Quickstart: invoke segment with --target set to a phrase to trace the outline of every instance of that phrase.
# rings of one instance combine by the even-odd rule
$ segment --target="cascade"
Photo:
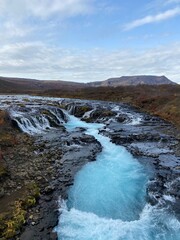
[[[61,126],[67,121],[66,116],[61,109],[59,109],[54,107],[40,108],[36,109],[31,109],[27,114],[27,110],[23,112],[21,109],[11,110],[10,115],[11,113],[11,118],[16,122],[18,126],[22,131],[31,135],[36,134],[40,134],[49,130],[55,127],[57,127]]]
[[[12,119],[17,122],[18,126],[22,131],[32,135],[46,133],[49,131],[64,125],[68,131],[74,131],[76,127],[81,127],[86,128],[86,133],[95,137],[101,144],[103,148],[102,152],[98,155],[96,161],[86,164],[76,175],[74,181],[74,185],[69,189],[67,201],[61,200],[60,207],[60,216],[58,225],[56,228],[59,240],[135,240],[179,240],[180,232],[180,223],[175,216],[165,205],[160,203],[153,206],[146,202],[146,189],[149,177],[146,170],[125,148],[111,143],[109,138],[99,134],[99,130],[104,126],[102,124],[92,123],[87,123],[67,114],[59,108],[50,106],[49,101],[54,101],[50,98],[44,99],[40,97],[36,99],[33,96],[28,98],[32,100],[29,104],[24,100],[26,96],[19,97],[9,96],[8,98],[14,102],[9,109]],[[127,121],[124,125],[136,125],[141,123],[141,114],[129,112],[124,108],[120,109],[118,105],[111,110],[127,115]],[[68,113],[74,113],[75,105],[68,102]],[[167,188],[173,188],[174,182],[180,180],[178,178],[167,183]],[[163,195],[163,198],[168,201],[176,201],[171,195]],[[87,113],[82,117],[90,117],[95,108]],[[2,107],[5,109],[9,106],[5,99]],[[23,105],[22,102],[27,106],[24,108],[17,105],[19,104]],[[57,104],[64,101],[56,98]],[[15,101],[17,106],[13,107]]]

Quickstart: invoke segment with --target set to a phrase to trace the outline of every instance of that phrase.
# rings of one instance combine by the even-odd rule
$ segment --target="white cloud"
[[[54,0],[48,0],[44,1],[41,1],[41,2],[37,7],[33,7],[35,6],[37,1],[34,1],[34,4],[32,1],[28,1],[32,4],[31,6],[32,12],[36,15],[41,17],[45,17],[55,13],[61,14],[64,16],[62,17],[75,16],[73,15],[88,13],[91,9],[90,1],[88,0],[68,0],[64,1]]]
[[[124,30],[130,30],[138,27],[144,25],[157,22],[163,21],[168,19],[180,15],[180,7],[176,7],[176,8],[168,10],[164,12],[160,13],[156,15],[149,15],[143,18],[138,19],[126,24],[124,27]]]
[[[156,75],[165,75],[170,78],[170,79],[180,83],[180,71],[179,67],[180,63],[180,43],[173,44],[168,46],[163,46],[142,51],[121,50],[111,51],[100,49],[89,50],[85,51],[64,49],[48,46],[40,42],[28,43],[29,42],[19,44],[3,46],[0,50],[0,76],[27,77],[41,79],[57,79],[84,82],[99,80],[104,80],[110,77],[115,77],[125,75],[151,74]]]
[[[63,31],[66,27],[67,21],[63,20],[80,15],[88,14],[92,13],[93,9],[93,4],[95,0],[31,0],[0,0],[0,43],[1,47],[4,43],[17,43],[23,41],[27,41],[27,39],[40,39],[45,41],[51,38],[56,34]],[[53,41],[58,41],[54,37]]]
[[[89,13],[92,9],[92,2],[94,1],[86,0],[37,0],[30,0],[32,1],[26,0],[1,0],[0,3],[0,16],[5,15],[10,17],[25,18],[29,16],[33,16],[41,18],[45,18],[50,17],[55,14],[57,14],[61,17],[65,18],[76,15],[80,14]]]
[[[16,37],[21,37],[19,38],[26,36],[34,30],[34,28],[30,26],[26,27],[23,25],[19,24],[19,25],[14,23],[13,21],[7,21],[5,22],[3,23],[5,24],[2,24],[0,35],[0,40],[5,39],[10,39]]]
[[[180,72],[179,68],[180,50],[180,43],[178,44],[141,51],[120,50],[112,51],[96,49],[84,51],[80,49],[75,50],[71,49],[64,49],[60,48],[61,41],[59,35],[56,39],[56,33],[66,33],[66,22],[68,27],[68,21],[60,21],[62,19],[84,14],[89,13],[94,10],[93,6],[97,5],[97,1],[93,0],[4,0],[0,0],[0,17],[1,21],[0,38],[0,75],[5,76],[25,77],[41,79],[60,79],[84,82],[94,80],[103,80],[112,77],[124,75],[147,74],[167,75],[170,79],[179,81]],[[130,23],[125,26],[126,30],[134,28],[148,23],[162,21],[180,14],[180,6],[156,15],[148,16]],[[102,10],[106,9],[110,12],[114,10],[113,6],[109,5],[99,6]],[[143,38],[148,39],[153,37],[150,33]],[[74,36],[66,34],[72,38]],[[56,47],[51,45],[56,44]],[[73,20],[70,22],[73,24]]]

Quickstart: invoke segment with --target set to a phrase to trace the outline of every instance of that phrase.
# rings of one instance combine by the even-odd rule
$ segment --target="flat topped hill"
[[[104,86],[109,87],[125,86],[134,85],[143,85],[141,84],[150,85],[154,85],[171,84],[177,84],[173,82],[166,77],[164,76],[143,75],[138,75],[140,76],[125,76],[114,78],[110,78],[104,81],[100,81],[96,82],[88,83],[89,86],[94,87],[100,87]]]

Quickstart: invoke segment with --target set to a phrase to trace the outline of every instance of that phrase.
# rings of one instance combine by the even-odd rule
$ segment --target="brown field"
[[[112,101],[128,103],[152,114],[159,116],[164,119],[171,122],[180,128],[180,85],[158,85],[160,86],[155,85],[149,86],[151,85],[140,85],[136,86],[132,86],[110,87],[96,87],[79,89],[75,91],[71,91],[64,89],[51,90],[45,91],[40,94],[45,95],[59,97],[63,97],[83,99]]]
[[[0,94],[27,94],[47,96],[69,98],[87,99],[94,100],[102,100],[128,103],[150,113],[158,116],[173,123],[180,129],[180,85],[176,84],[154,85],[143,85],[121,86],[113,87],[109,86],[97,87],[92,87],[88,84],[77,83],[61,81],[43,81],[35,80],[31,79],[7,78],[0,77]]]

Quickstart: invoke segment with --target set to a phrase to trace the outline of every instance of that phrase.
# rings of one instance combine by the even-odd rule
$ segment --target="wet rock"
[[[127,115],[122,115],[124,114],[120,115],[117,117],[116,118],[117,122],[122,123],[127,122],[125,121],[129,121],[129,117],[128,119]]]
[[[51,186],[53,185],[49,186],[51,185],[47,186],[44,190],[44,193],[49,194],[50,194],[55,190],[55,186]]]
[[[84,106],[76,106],[74,110],[74,116],[78,117],[80,117],[78,118],[83,117],[83,115],[87,112],[92,110],[92,107],[87,105],[82,105]]]
[[[99,107],[93,111],[89,117],[82,119],[87,122],[92,122],[103,123],[110,119],[111,118],[116,116],[116,112],[115,112],[108,108],[102,109],[104,108]]]

